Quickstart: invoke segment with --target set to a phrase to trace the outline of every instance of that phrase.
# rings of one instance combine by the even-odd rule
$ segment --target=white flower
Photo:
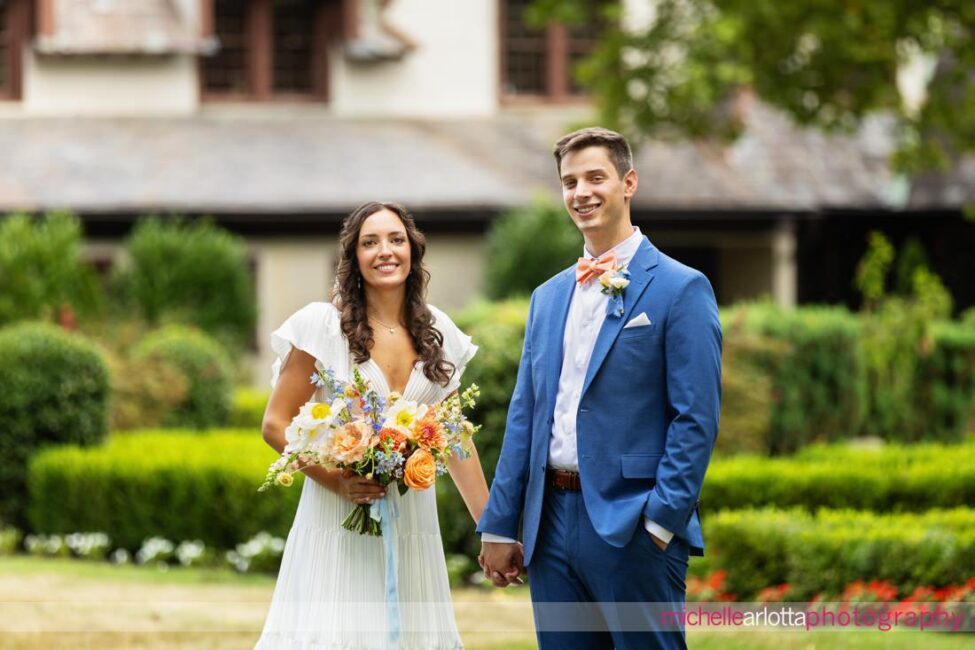
[[[417,419],[421,419],[426,413],[429,407],[409,400],[399,399],[387,409],[384,415],[383,427],[388,427],[395,428],[402,427],[409,429]]]
[[[621,275],[617,275],[610,280],[610,286],[614,289],[625,289],[630,282],[625,276]]]

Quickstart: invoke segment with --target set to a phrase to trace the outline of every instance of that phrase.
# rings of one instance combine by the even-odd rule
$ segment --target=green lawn
[[[140,650],[227,650],[252,647],[259,634],[274,584],[273,577],[239,575],[230,571],[174,568],[164,572],[153,568],[127,566],[117,567],[101,562],[42,559],[19,556],[0,558],[0,650],[38,650],[48,648],[132,648]],[[972,636],[908,632],[820,632],[816,633],[759,631],[704,632],[691,630],[687,636],[691,650],[727,650],[797,648],[805,650],[958,649],[972,647]],[[467,648],[471,650],[527,650],[535,647],[527,589],[499,591],[467,588],[454,591],[456,615]],[[513,629],[511,635],[485,630],[485,613],[490,611],[490,630]]]

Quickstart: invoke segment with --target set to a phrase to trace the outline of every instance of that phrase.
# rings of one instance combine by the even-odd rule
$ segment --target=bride
[[[263,420],[263,437],[279,453],[285,447],[285,428],[316,391],[309,379],[316,369],[333,368],[338,379],[349,381],[355,366],[383,397],[394,391],[415,402],[436,403],[458,389],[461,374],[477,349],[445,314],[424,301],[428,275],[422,263],[426,244],[411,215],[398,204],[370,202],[356,209],[344,221],[340,236],[340,257],[332,303],[313,302],[292,315],[272,336],[272,346],[278,357],[272,368],[273,389]],[[257,649],[348,649],[388,647],[384,539],[343,530],[341,523],[353,506],[387,498],[398,508],[399,516],[392,522],[382,521],[383,535],[392,535],[398,554],[399,630],[401,647],[423,649],[462,648],[454,618],[433,489],[408,491],[402,498],[392,484],[387,492],[378,482],[337,470],[308,467],[297,512],[287,542],[271,605]],[[488,498],[486,482],[475,450],[468,459],[452,458],[447,468],[476,524]]]

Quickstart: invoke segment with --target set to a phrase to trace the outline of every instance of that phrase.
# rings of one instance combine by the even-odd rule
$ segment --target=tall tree
[[[578,67],[579,79],[596,93],[603,121],[635,137],[734,137],[743,127],[737,100],[746,92],[792,115],[798,123],[833,130],[853,130],[870,114],[882,113],[895,117],[900,145],[896,163],[904,170],[947,166],[957,154],[975,151],[975,2],[971,0],[649,0],[625,3],[631,10],[624,13],[619,0],[599,3],[592,0],[535,0],[526,17],[533,23],[556,20],[579,25],[589,20],[595,4],[614,27],[605,31],[596,52]],[[898,90],[898,75],[913,66],[926,83],[923,101],[911,105]]]

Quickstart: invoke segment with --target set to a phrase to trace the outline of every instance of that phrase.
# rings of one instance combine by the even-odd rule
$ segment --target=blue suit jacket
[[[624,290],[624,316],[608,314],[598,334],[583,387],[577,415],[577,446],[583,498],[595,531],[609,544],[621,548],[629,542],[645,516],[687,541],[694,555],[703,555],[704,543],[696,505],[717,433],[720,406],[721,332],[714,292],[704,275],[662,254],[645,238],[629,266],[631,284]],[[509,407],[504,440],[488,502],[476,530],[517,539],[521,521],[526,564],[530,562],[535,546],[543,504],[547,461],[563,353],[564,328],[574,287],[574,268],[567,269],[536,289],[532,296],[524,345],[515,389]],[[652,325],[625,329],[625,323],[645,311]]]

